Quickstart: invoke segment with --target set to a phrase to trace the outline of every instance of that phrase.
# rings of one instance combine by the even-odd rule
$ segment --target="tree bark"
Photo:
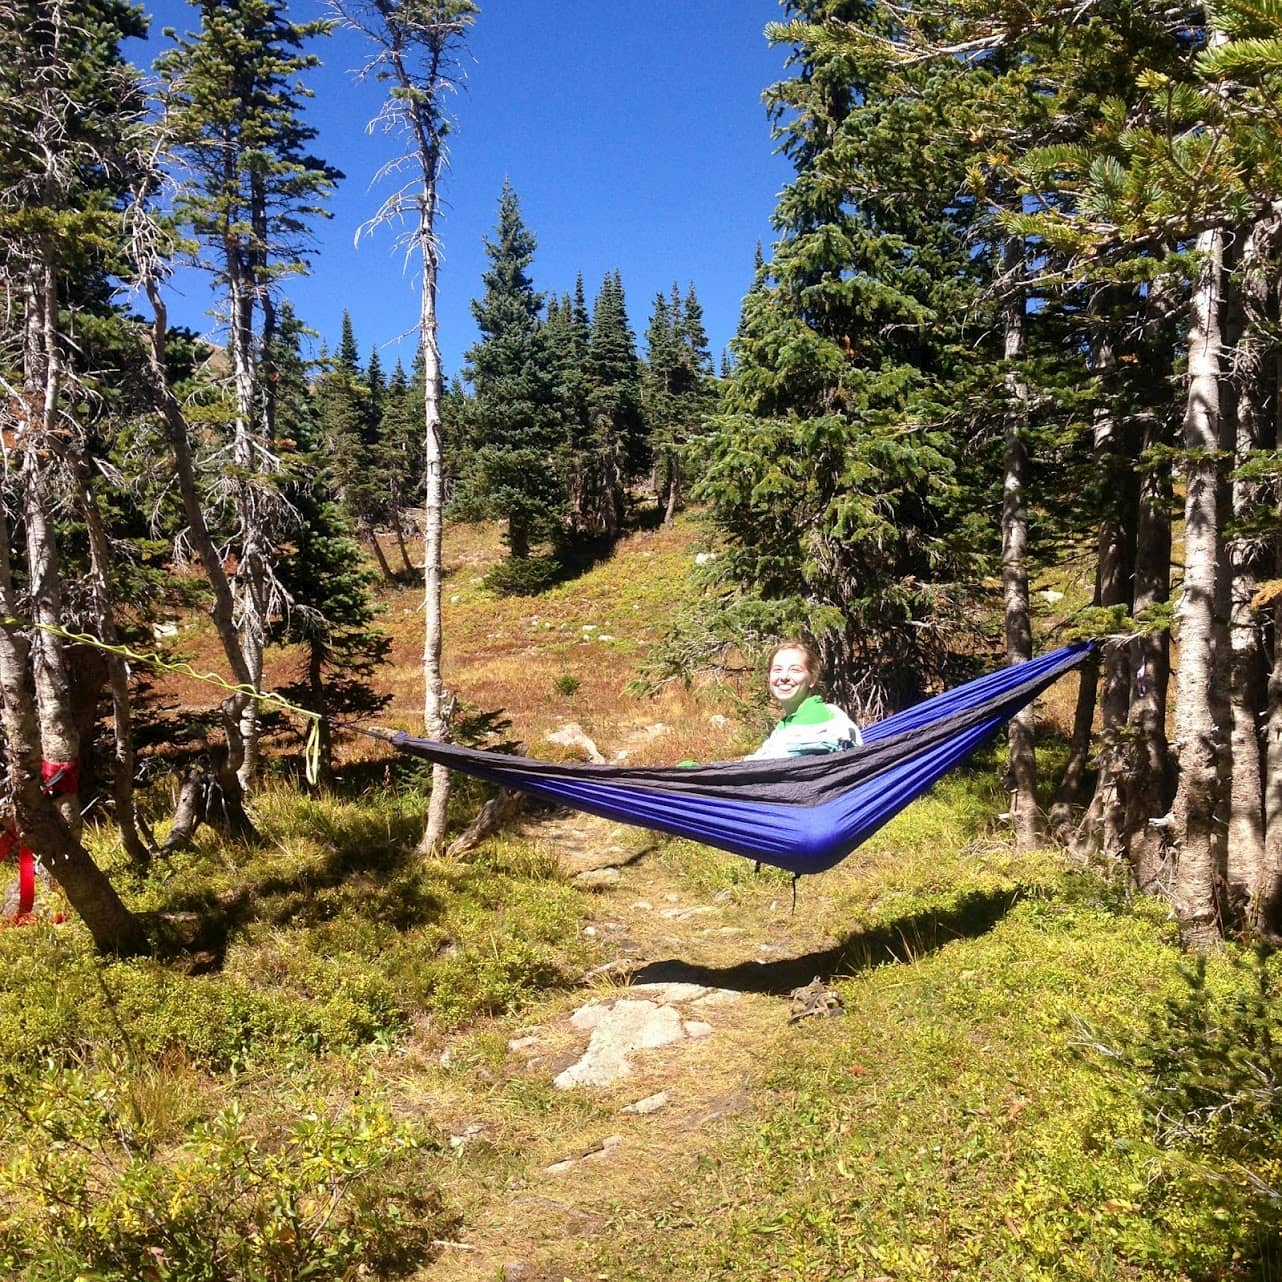
[[[1263,638],[1253,600],[1264,576],[1265,541],[1240,533],[1257,510],[1262,497],[1260,484],[1238,477],[1231,482],[1231,512],[1238,533],[1226,543],[1229,596],[1229,683],[1231,747],[1226,860],[1226,883],[1232,924],[1240,927],[1252,922],[1265,868],[1263,766],[1260,736],[1261,714],[1266,705],[1266,673]],[[1247,235],[1238,267],[1238,279],[1229,296],[1228,348],[1232,354],[1229,380],[1237,413],[1231,423],[1235,438],[1224,443],[1232,453],[1235,467],[1241,467],[1272,435],[1267,426],[1271,388],[1266,381],[1265,366],[1271,343],[1261,327],[1269,325],[1270,251],[1276,232],[1275,219],[1259,221]]]
[[[1188,356],[1189,382],[1184,426],[1185,468],[1185,571],[1179,608],[1179,664],[1175,724],[1180,776],[1171,814],[1179,847],[1173,904],[1187,946],[1205,950],[1219,939],[1221,921],[1215,857],[1215,826],[1221,819],[1218,756],[1225,745],[1222,727],[1215,725],[1211,691],[1215,670],[1215,610],[1219,523],[1218,500],[1219,474],[1220,364],[1223,232],[1214,229],[1200,234],[1197,245],[1202,264],[1193,297]]]
[[[424,363],[425,480],[424,647],[424,723],[427,736],[441,741],[448,733],[447,698],[442,673],[442,577],[443,493],[444,466],[441,412],[442,378],[436,309],[439,261],[435,233],[437,201],[436,176],[439,169],[439,149],[434,147],[424,172],[432,174],[421,199],[418,241],[423,263],[423,280],[420,304],[420,339]],[[442,845],[446,828],[450,777],[448,770],[438,764],[433,766],[427,822],[418,853],[434,855]]]
[[[366,527],[366,535],[384,581],[388,585],[396,583],[396,577],[388,561],[379,541],[376,529],[372,524]]]
[[[1022,237],[1008,238],[1003,251],[1003,275],[1008,279],[1004,304],[1004,356],[1007,399],[1004,435],[1004,474],[1002,520],[1002,578],[1007,662],[1015,665],[1033,658],[1027,560],[1028,526],[1026,493],[1028,465],[1026,438],[1028,414],[1028,386],[1018,367],[1025,355],[1026,331],[1025,245]],[[1016,850],[1026,851],[1037,847],[1042,834],[1036,787],[1035,716],[1031,703],[1012,716],[1008,730],[1008,761]]]
[[[1090,755],[1094,719],[1097,705],[1100,665],[1098,657],[1095,653],[1078,670],[1079,683],[1070,746],[1070,754],[1059,783],[1048,817],[1050,830],[1058,841],[1065,845],[1073,844],[1075,832],[1074,814],[1085,802],[1086,770]]]
[[[1173,776],[1165,727],[1169,678],[1169,636],[1164,628],[1139,634],[1132,643],[1132,683],[1126,733],[1127,750],[1124,789],[1124,839],[1134,882],[1143,892],[1170,891],[1165,881],[1168,851],[1163,829],[1149,822],[1165,814],[1170,804]],[[1150,466],[1141,477],[1136,533],[1133,613],[1137,616],[1169,599],[1171,538],[1170,515],[1172,492],[1168,466]],[[1152,420],[1143,441],[1145,451],[1168,442],[1164,423]]]
[[[106,878],[63,819],[58,806],[42,789],[42,764],[50,755],[41,741],[33,669],[37,658],[15,622],[16,603],[10,555],[10,532],[4,509],[0,504],[0,708],[3,718],[9,785],[13,800],[17,828],[25,842],[65,893],[70,904],[81,917],[100,951],[124,956],[144,953],[150,948],[139,920],[128,910]]]
[[[211,615],[227,661],[239,685],[255,685],[237,636],[233,591],[208,528],[196,480],[194,460],[185,415],[170,385],[166,364],[167,312],[154,279],[144,273],[143,284],[153,310],[153,322],[148,328],[147,360],[150,386],[165,423],[190,539],[215,596]],[[244,758],[243,707],[250,697],[236,692],[219,706],[226,739],[225,766],[222,770],[222,809],[229,817],[227,833],[248,836],[254,828],[244,810],[240,773]]]
[[[132,714],[125,660],[117,654],[104,653],[112,699],[115,759],[112,782],[115,817],[124,848],[133,860],[142,864],[150,860],[151,854],[139,835],[134,802],[135,753],[132,737]],[[91,486],[86,460],[81,456],[75,460],[75,473],[81,509],[88,535],[90,562],[91,588],[99,636],[110,646],[118,645],[119,637],[115,624],[110,577],[110,542]]]
[[[1092,456],[1100,480],[1103,502],[1097,538],[1096,602],[1104,608],[1130,604],[1130,552],[1135,536],[1128,490],[1131,472],[1107,381],[1117,362],[1111,335],[1106,330],[1095,343],[1092,364],[1101,381],[1104,400],[1094,414]],[[1100,733],[1099,772],[1084,828],[1108,858],[1120,858],[1123,852],[1123,790],[1126,772],[1123,732],[1128,713],[1130,690],[1130,656],[1125,646],[1110,646],[1102,659],[1102,684],[1099,693]]]

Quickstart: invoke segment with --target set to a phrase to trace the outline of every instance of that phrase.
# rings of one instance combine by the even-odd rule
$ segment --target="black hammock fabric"
[[[805,757],[728,762],[688,768],[553,763],[466,748],[398,733],[389,740],[399,749],[487,781],[603,817],[703,842],[801,875],[830,869],[944,774],[988,740],[1012,715],[1089,656],[1091,644],[1083,641],[986,675],[862,729],[863,746],[846,751]]]

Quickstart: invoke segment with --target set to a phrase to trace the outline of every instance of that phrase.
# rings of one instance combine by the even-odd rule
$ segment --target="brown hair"
[[[786,650],[793,650],[803,654],[804,664],[812,686],[818,683],[821,675],[821,667],[818,655],[814,648],[805,641],[789,639],[781,642],[775,646],[771,652],[767,666],[768,671],[778,654]]]

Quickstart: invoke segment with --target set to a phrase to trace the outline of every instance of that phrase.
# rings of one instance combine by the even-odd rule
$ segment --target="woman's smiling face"
[[[783,708],[786,713],[793,713],[809,694],[817,676],[809,670],[807,654],[795,648],[785,647],[777,650],[772,659],[768,675],[768,689],[770,694]]]

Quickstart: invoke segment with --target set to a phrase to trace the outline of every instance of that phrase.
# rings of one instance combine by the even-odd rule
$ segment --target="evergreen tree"
[[[308,389],[308,368],[301,354],[301,326],[287,304],[281,307],[272,356],[278,380],[278,414],[281,427],[297,445],[302,463],[289,495],[300,517],[294,544],[280,562],[278,572],[291,601],[272,632],[275,640],[302,644],[305,655],[302,675],[281,692],[320,715],[321,777],[327,780],[332,771],[332,720],[343,716],[368,717],[386,706],[389,696],[376,693],[369,682],[374,670],[386,658],[391,639],[376,627],[370,573],[363,568],[360,550],[351,537],[335,498],[335,483],[329,467],[336,455],[323,445],[316,403]],[[340,344],[336,365],[341,369],[353,353]]]
[[[329,475],[347,522],[365,538],[388,582],[395,578],[376,534],[387,515],[387,494],[380,443],[381,410],[376,410],[376,396],[361,366],[358,347],[349,313],[344,308],[339,344],[332,359],[324,363],[316,388],[321,437],[329,457]]]
[[[454,501],[457,511],[505,519],[510,557],[528,558],[532,542],[558,534],[565,516],[564,428],[556,377],[542,320],[543,296],[536,292],[528,270],[534,258],[535,239],[522,220],[517,195],[506,180],[500,196],[495,238],[484,241],[490,265],[483,277],[484,294],[471,305],[482,339],[467,351],[464,376],[474,389],[464,417],[469,444]]]
[[[549,306],[545,329],[551,365],[556,374],[567,455],[568,514],[570,530],[576,536],[590,537],[596,533],[596,507],[592,501],[593,487],[592,423],[589,405],[590,380],[587,365],[591,328],[581,273],[577,278],[573,296],[563,295],[558,305]]]
[[[165,88],[169,127],[175,130],[182,161],[178,175],[178,213],[207,251],[200,261],[212,275],[227,328],[233,415],[226,484],[212,493],[228,493],[236,561],[234,584],[238,635],[223,637],[225,650],[238,649],[250,683],[261,684],[263,651],[269,619],[281,603],[272,547],[287,536],[295,517],[281,501],[281,460],[275,448],[275,379],[269,366],[276,321],[275,293],[282,279],[305,269],[308,222],[323,212],[320,204],[342,175],[309,152],[316,131],[302,121],[302,102],[309,95],[299,77],[318,61],[302,47],[331,28],[329,22],[292,23],[282,0],[199,0],[200,31],[183,37],[167,32],[174,43],[156,61]],[[226,716],[230,747],[242,787],[251,779],[257,766],[257,707],[254,699],[233,695]]]
[[[413,570],[405,540],[407,508],[413,506],[419,497],[422,482],[421,469],[421,432],[417,407],[421,400],[398,357],[382,399],[377,466],[385,484],[387,518],[396,536],[404,574],[409,575]]]
[[[657,294],[652,318],[645,337],[647,353],[642,383],[643,407],[658,484],[665,512],[665,522],[670,524],[681,503],[687,468],[687,444],[714,407],[716,395],[702,311],[692,283],[683,301],[675,282],[669,299]]]
[[[960,503],[964,438],[952,428],[950,380],[975,359],[961,328],[970,314],[980,335],[990,319],[976,312],[983,268],[969,240],[972,206],[958,203],[966,157],[957,149],[938,148],[926,164],[921,145],[939,131],[940,102],[923,92],[932,81],[956,73],[930,66],[893,68],[842,37],[848,28],[864,22],[876,31],[892,20],[879,9],[845,0],[800,0],[788,6],[796,21],[770,30],[775,42],[797,43],[796,74],[767,93],[783,150],[798,172],[781,196],[774,218],[780,234],[772,264],[759,266],[734,345],[736,364],[703,454],[704,474],[698,488],[729,542],[719,572],[743,594],[735,610],[748,635],[803,627],[815,636],[838,696],[865,718],[914,698],[933,675],[956,672],[951,639],[969,626],[967,605],[982,571],[991,515],[975,502]]]
[[[588,386],[587,405],[590,436],[587,442],[584,505],[589,533],[614,541],[622,531],[625,512],[625,485],[645,468],[647,454],[641,405],[640,368],[634,335],[627,316],[621,274],[617,271],[605,277],[593,307],[587,353]],[[576,304],[576,325],[580,314]]]

